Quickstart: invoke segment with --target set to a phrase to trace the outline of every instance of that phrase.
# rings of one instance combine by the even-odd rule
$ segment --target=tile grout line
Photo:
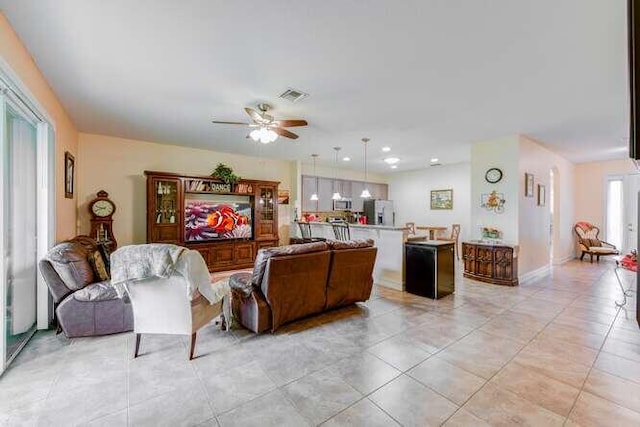
[[[457,411],[444,421],[444,424],[469,402],[476,394],[486,387],[487,384],[497,375],[521,353],[523,349],[527,347],[533,341],[562,313],[567,309],[568,305],[567,305],[546,323],[544,327],[539,331],[525,344],[520,349],[516,354],[512,357],[495,373],[488,379],[485,382],[480,388],[473,393],[460,405]],[[538,406],[540,406],[522,397],[518,394],[507,390],[515,394],[520,398],[525,400],[529,403]],[[483,419],[469,409],[465,409],[478,418]],[[543,289],[527,297],[527,299],[534,298],[535,294],[543,290]],[[507,311],[511,308],[522,303],[527,301],[525,300],[511,306]],[[545,408],[542,408],[557,415],[558,414]],[[568,416],[564,420],[563,424],[565,424]],[[601,277],[605,272],[604,272],[599,276]]]
[[[616,313],[612,322],[603,341],[598,350],[596,357],[592,363],[579,391],[578,395],[575,400],[570,410],[569,414],[574,411],[575,406],[580,395],[584,392],[584,388],[589,377],[594,368],[596,363],[609,336],[614,327],[617,320],[622,310],[622,307],[618,307]],[[615,404],[628,410],[638,413],[638,412],[619,403],[598,395],[598,397]],[[600,281],[607,272],[606,269],[599,278],[598,281]],[[613,374],[610,375],[623,379],[623,378]]]

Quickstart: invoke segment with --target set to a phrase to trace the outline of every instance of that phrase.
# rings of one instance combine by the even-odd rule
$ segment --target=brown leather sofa
[[[283,324],[324,311],[369,299],[373,283],[372,273],[377,252],[372,241],[342,241],[328,240],[324,242],[318,242],[285,246],[261,250],[256,258],[253,273],[240,273],[230,276],[230,284],[232,291],[232,307],[234,316],[244,326],[257,333],[269,330],[274,331]]]

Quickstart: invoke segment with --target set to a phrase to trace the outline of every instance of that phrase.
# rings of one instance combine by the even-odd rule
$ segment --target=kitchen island
[[[408,234],[408,227],[374,225],[349,224],[351,239],[372,239],[378,249],[373,275],[375,284],[402,291],[404,290],[404,250],[403,246]],[[320,237],[330,239],[335,239],[331,223],[325,222],[310,222],[313,237]],[[291,238],[302,238],[297,223],[292,223],[290,227]]]

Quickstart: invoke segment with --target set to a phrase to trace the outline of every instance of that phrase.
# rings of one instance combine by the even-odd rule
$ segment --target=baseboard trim
[[[550,275],[551,269],[551,264],[549,263],[539,268],[519,276],[519,284],[525,284],[544,277]]]
[[[553,261],[553,265],[560,265],[575,259],[577,259],[577,257],[573,254],[568,256],[567,256],[556,261],[556,260]]]

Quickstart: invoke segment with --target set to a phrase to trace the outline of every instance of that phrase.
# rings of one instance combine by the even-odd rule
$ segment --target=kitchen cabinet
[[[318,178],[318,195],[319,199],[318,204],[318,211],[333,211],[333,202],[331,198],[333,194],[333,180],[328,178]]]
[[[352,212],[363,212],[363,200],[360,196],[364,188],[364,183],[357,181],[352,181],[351,185],[352,191]]]
[[[318,177],[316,182],[316,177],[307,175],[302,175],[302,212],[333,211],[333,201],[331,198],[334,192],[338,191],[343,199],[352,199],[352,212],[363,212],[363,200],[360,195],[365,187],[365,182],[330,178],[324,177]],[[366,186],[369,190],[373,199],[388,200],[388,184],[374,183],[368,182]],[[317,202],[309,200],[311,195],[316,191],[319,198]]]
[[[318,202],[309,200],[311,196],[316,190],[316,178],[311,176],[302,176],[302,212],[314,212],[318,210]]]
[[[352,183],[351,181],[343,180],[339,180],[340,189],[339,190],[342,197],[343,198],[349,199],[353,198],[352,191]]]

